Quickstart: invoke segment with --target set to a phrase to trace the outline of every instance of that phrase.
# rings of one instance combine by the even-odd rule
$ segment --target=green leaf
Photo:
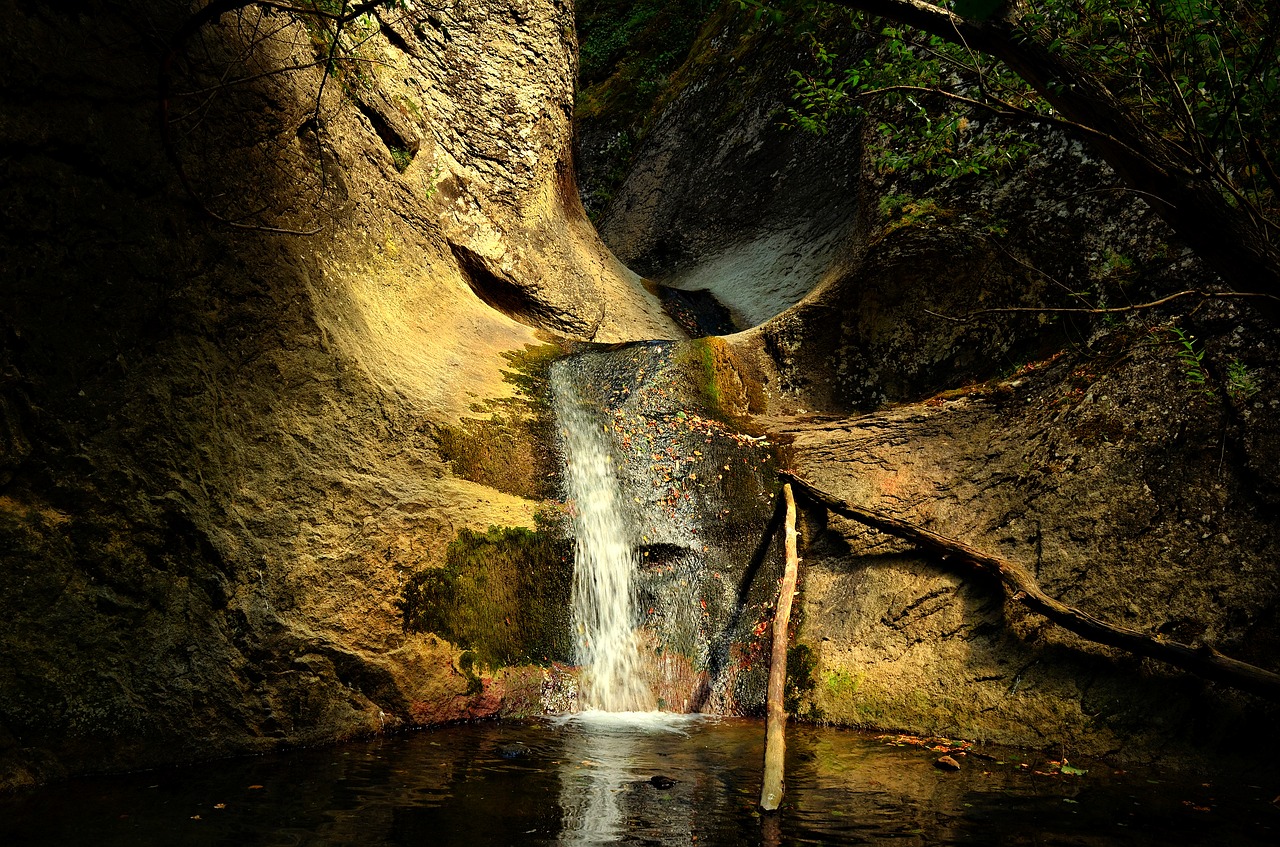
[[[955,12],[961,17],[976,21],[985,21],[992,17],[1004,5],[1004,0],[955,0]]]
[[[1065,775],[1077,776],[1081,776],[1086,774],[1088,770],[1075,767],[1064,763],[1061,768],[1061,773]]]

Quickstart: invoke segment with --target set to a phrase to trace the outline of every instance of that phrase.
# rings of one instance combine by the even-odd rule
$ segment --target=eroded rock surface
[[[1062,356],[1033,373],[974,392],[795,430],[795,461],[807,477],[848,499],[1023,563],[1050,595],[1110,622],[1186,643],[1210,645],[1250,662],[1271,667],[1278,632],[1275,517],[1239,460],[1239,432],[1216,402],[1192,394],[1180,379],[1174,347],[1120,334],[1101,341],[1091,361]],[[1022,744],[1063,744],[1076,750],[1138,758],[1178,752],[1188,742],[1230,750],[1249,744],[1250,729],[1271,712],[1261,701],[1160,665],[1085,642],[1006,602],[991,582],[921,558],[906,546],[841,518],[812,528],[801,639],[817,653],[812,701],[830,720]]]
[[[0,611],[0,786],[20,786],[81,770],[118,769],[335,739],[415,724],[540,709],[546,655],[506,654],[520,667],[488,667],[410,619],[405,591],[420,575],[459,560],[495,525],[500,540],[546,531],[533,524],[552,472],[537,446],[538,366],[548,355],[537,327],[605,341],[679,334],[657,304],[596,240],[576,201],[567,144],[574,66],[570,9],[552,2],[477,2],[359,19],[339,44],[339,71],[322,83],[325,32],[254,4],[202,28],[171,63],[166,133],[161,133],[156,83],[168,40],[189,14],[185,4],[5,5],[0,261],[0,549],[5,566]],[[516,456],[523,476],[497,488],[489,467]],[[526,598],[496,598],[485,614],[499,621]],[[184,191],[165,144],[190,183]]]
[[[726,5],[704,28],[686,64],[676,75],[669,102],[653,123],[627,177],[600,217],[600,231],[607,244],[633,269],[672,288],[709,291],[732,311],[740,328],[756,326],[799,301],[822,279],[847,264],[862,205],[859,179],[860,131],[846,121],[820,139],[780,128],[792,93],[786,75],[793,62],[804,62],[804,52],[789,34],[752,29]]]

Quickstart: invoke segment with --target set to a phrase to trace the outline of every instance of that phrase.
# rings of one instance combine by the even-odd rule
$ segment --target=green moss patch
[[[706,409],[725,420],[747,429],[746,421],[737,419],[741,411],[757,412],[765,410],[767,404],[762,385],[745,377],[732,350],[722,337],[710,336],[689,342],[679,355],[678,366],[695,381],[697,391]]]
[[[464,529],[448,547],[445,567],[422,570],[410,578],[399,601],[406,631],[432,632],[474,654],[472,661],[492,667],[570,660],[572,646],[568,612],[572,577],[572,542],[544,523],[536,531],[518,527],[491,527],[483,533]]]
[[[508,493],[534,500],[548,499],[554,496],[553,415],[548,398],[549,365],[564,352],[558,345],[546,344],[504,354],[512,369],[503,371],[504,380],[516,387],[516,396],[491,400],[473,406],[473,411],[484,417],[464,418],[455,425],[438,425],[432,434],[443,458],[450,462],[454,473],[460,477]]]
[[[814,691],[816,687],[815,671],[817,667],[817,659],[810,647],[802,643],[791,646],[787,652],[787,673],[784,694],[784,707],[788,714],[804,719],[815,721],[823,721],[824,715],[812,701]]]

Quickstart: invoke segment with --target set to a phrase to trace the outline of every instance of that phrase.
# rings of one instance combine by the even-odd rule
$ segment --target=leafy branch
[[[1001,163],[991,152],[1021,136],[985,126],[986,144],[965,135],[972,109],[1020,123],[1031,121],[1057,126],[1090,144],[1136,195],[1144,198],[1231,286],[1243,291],[1280,292],[1280,184],[1274,164],[1280,156],[1280,139],[1272,129],[1280,119],[1280,10],[1263,0],[1035,0],[1004,4],[988,0],[957,0],[951,8],[924,0],[792,0],[779,5],[797,16],[828,14],[831,7],[843,7],[859,39],[852,60],[823,45],[812,49],[819,71],[799,80],[791,124],[819,131],[836,114],[862,113],[862,102],[874,97],[890,115],[878,123],[882,151],[914,146],[926,153],[910,158],[880,155],[881,167],[901,164],[948,176],[975,172]],[[738,0],[765,20],[763,0]],[[1027,151],[1012,147],[1006,160]]]

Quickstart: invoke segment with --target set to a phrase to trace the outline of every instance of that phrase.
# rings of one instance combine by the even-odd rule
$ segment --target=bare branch
[[[1207,644],[1198,647],[1170,641],[1129,628],[1108,623],[1049,596],[1020,564],[991,555],[956,539],[947,537],[888,515],[854,505],[805,481],[794,474],[783,470],[779,477],[795,486],[799,493],[835,512],[877,530],[910,541],[937,558],[940,563],[952,568],[958,565],[996,578],[1009,598],[1087,640],[1167,663],[1179,668],[1274,701],[1280,701],[1280,674],[1226,656]]]
[[[929,314],[954,323],[968,323],[983,315],[1014,313],[1032,313],[1053,314],[1058,313],[1081,314],[1120,314],[1155,308],[1185,297],[1194,296],[1203,300],[1216,299],[1259,299],[1280,303],[1280,297],[1266,293],[1248,292],[1214,292],[1192,289],[1178,292],[1150,302],[1116,307],[1095,308],[1063,307],[1016,307],[992,308],[972,311],[961,317],[944,314],[927,309],[922,310]]]

